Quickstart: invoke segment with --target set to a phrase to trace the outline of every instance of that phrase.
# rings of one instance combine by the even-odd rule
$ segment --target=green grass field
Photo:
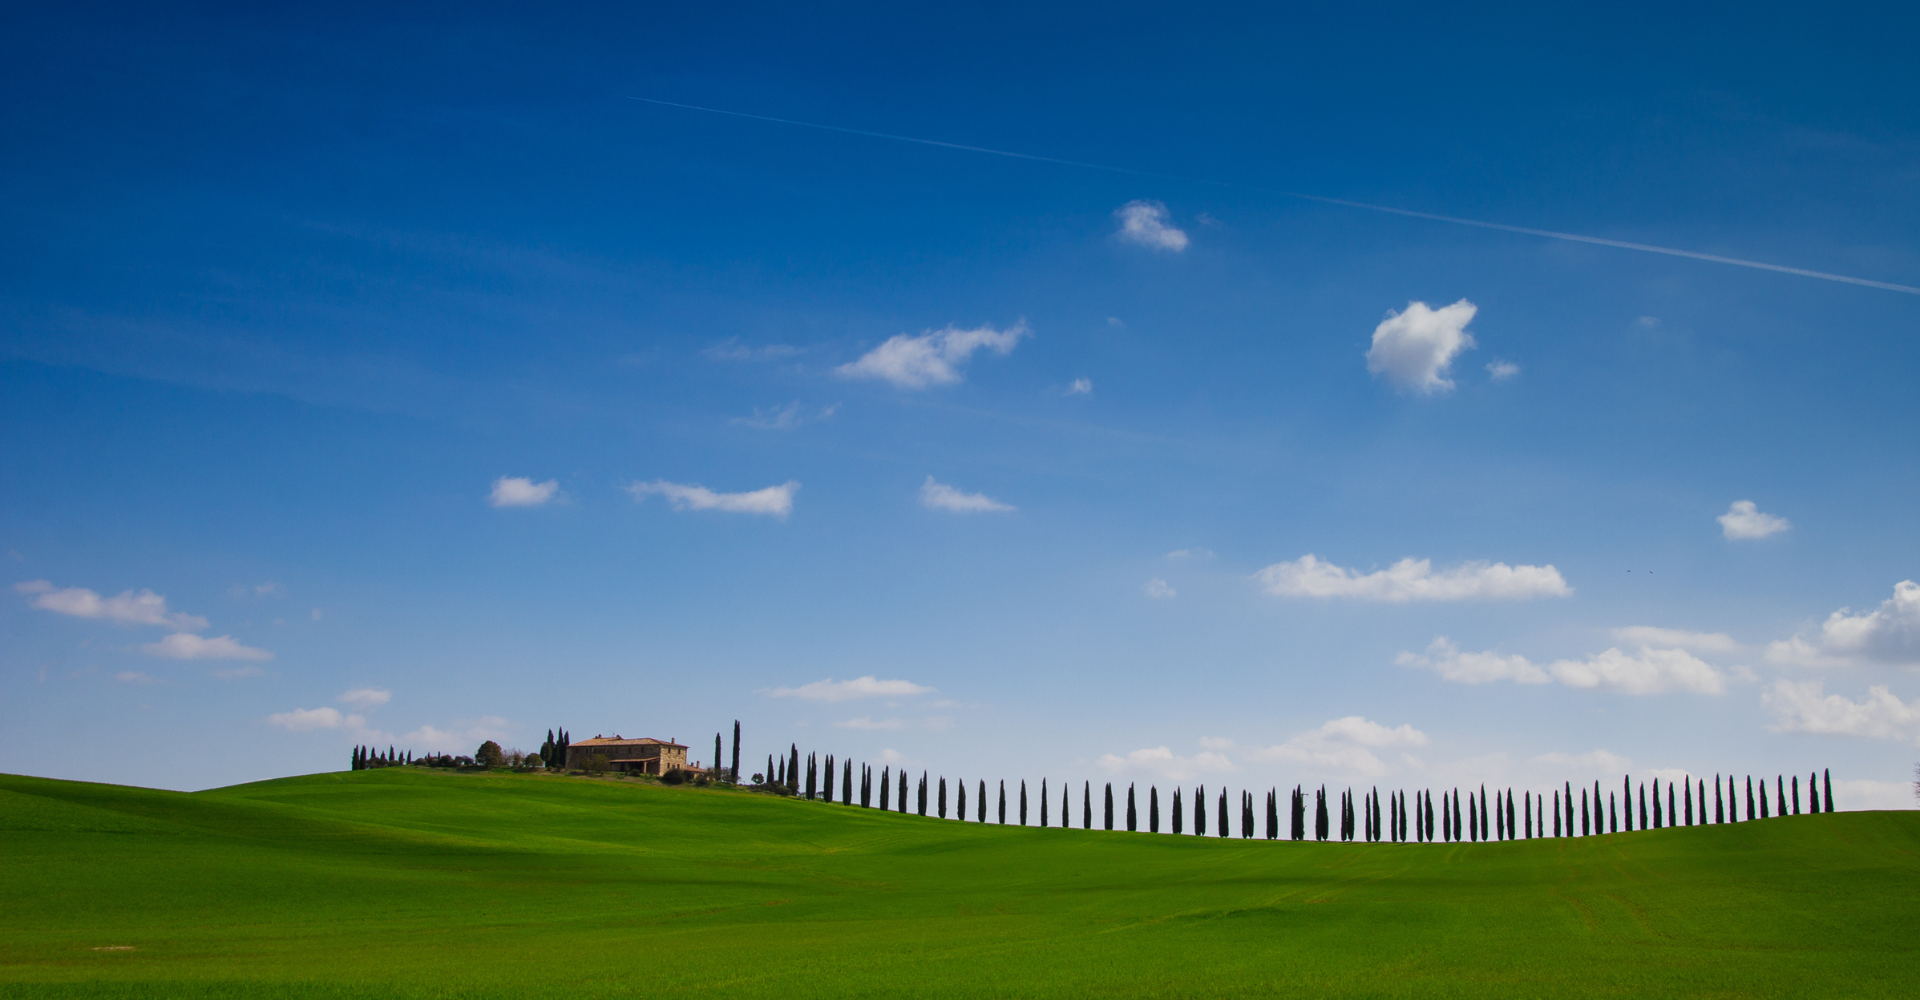
[[[191,794],[0,775],[1,997],[731,997],[990,996],[994,997],[1467,996],[1905,997],[1920,994],[1920,813],[1828,814],[1580,839],[1470,845],[1308,844],[972,825],[723,791],[570,777],[393,769],[299,777]]]

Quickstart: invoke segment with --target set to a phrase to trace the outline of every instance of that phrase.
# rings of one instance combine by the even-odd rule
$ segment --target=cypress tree
[[[797,792],[799,778],[798,773],[799,757],[796,743],[790,746],[789,764],[787,772],[788,780],[788,787],[790,792]]]
[[[1027,790],[1023,779],[1020,783],[1019,800],[1019,824],[1024,827],[1028,824],[1028,803]]]
[[[814,755],[811,751],[806,760],[804,787],[804,793],[806,800],[811,801],[815,798],[815,794],[817,782],[817,762]]]
[[[784,756],[779,760],[779,771],[777,784],[784,787],[787,783],[786,776],[786,760]]]
[[[1329,818],[1327,809],[1325,785],[1316,791],[1315,810],[1315,841],[1323,842],[1328,839],[1329,831]]]
[[[1776,815],[1785,817],[1787,814],[1787,803],[1785,785],[1781,777],[1777,776],[1776,780],[1777,784],[1777,793],[1775,801],[1778,805]]]
[[[1580,801],[1580,836],[1591,836],[1591,827],[1589,819],[1589,806],[1587,793],[1584,785]]]
[[[937,817],[943,820],[947,818],[947,781],[943,776],[938,782]]]
[[[1219,837],[1226,838],[1230,836],[1229,825],[1230,821],[1227,809],[1227,789],[1223,786],[1220,792],[1216,813],[1217,821],[1217,832]]]
[[[1823,769],[1824,811],[1830,813],[1835,811],[1831,787],[1830,769]]]
[[[1255,818],[1252,792],[1243,790],[1242,796],[1242,818],[1241,831],[1242,839],[1252,839],[1255,834]]]
[[[1277,840],[1279,836],[1279,826],[1277,802],[1277,788],[1271,788],[1266,800],[1267,814],[1267,840]]]
[[[1750,774],[1746,779],[1746,818],[1749,823],[1756,818],[1754,793],[1752,780]]]
[[[1725,824],[1725,812],[1720,775],[1716,772],[1714,792],[1714,824]]]
[[[1083,830],[1092,830],[1092,820],[1090,786],[1090,782],[1083,781]]]
[[[1788,800],[1791,804],[1791,815],[1800,815],[1800,799],[1797,775],[1792,779],[1791,792],[1791,798]],[[1787,813],[1783,808],[1783,814]]]
[[[1770,814],[1767,793],[1763,777],[1759,784],[1759,800],[1760,812],[1759,814],[1761,819],[1769,818]]]
[[[917,790],[917,814],[922,817],[927,816],[929,800],[929,773],[923,770],[923,775],[919,780]]]
[[[1135,792],[1134,784],[1130,783],[1127,793],[1126,812],[1126,828],[1128,832],[1137,832],[1137,818]]]
[[[997,817],[1000,825],[1006,825],[1007,819],[1007,801],[1004,780],[999,780],[998,791],[998,802]]]
[[[1557,789],[1554,793],[1554,813],[1553,836],[1557,838],[1561,836],[1561,823],[1559,791]]]
[[[843,781],[843,804],[850,807],[853,803],[853,762],[849,759],[843,763],[844,776]]]
[[[1672,827],[1678,825],[1674,784],[1670,781],[1667,788],[1667,808],[1666,817],[1668,826]]]
[[[1171,802],[1170,814],[1172,834],[1177,836],[1183,834],[1183,814],[1182,793],[1180,788],[1176,785]]]
[[[883,767],[880,786],[879,810],[884,811],[890,811],[890,795],[892,784],[890,767]]]
[[[1150,786],[1149,801],[1149,832],[1157,835],[1160,831],[1160,809],[1157,794],[1157,786]]]
[[[740,743],[741,729],[739,721],[735,720],[733,730],[733,738],[731,762],[731,781],[737,784],[739,780]]]
[[[965,823],[967,814],[967,800],[964,781],[957,781],[956,785],[957,791],[957,820]]]
[[[1104,785],[1104,797],[1103,830],[1111,832],[1114,828],[1114,803],[1111,782]]]
[[[1071,813],[1070,806],[1070,783],[1063,783],[1062,792],[1062,804],[1060,808],[1061,828],[1070,830],[1071,824],[1070,817]]]
[[[1194,802],[1194,836],[1205,836],[1207,829],[1205,809],[1205,794],[1204,785],[1197,786]]]
[[[1043,828],[1048,827],[1048,802],[1047,781],[1043,778],[1039,796],[1039,826]]]
[[[1303,842],[1306,838],[1306,826],[1305,819],[1306,809],[1304,791],[1297,784],[1291,795],[1290,820],[1290,839]]]
[[[1618,827],[1616,805],[1616,797],[1614,793],[1610,791],[1608,793],[1608,808],[1607,812],[1608,818],[1608,833],[1618,833]]]
[[[984,825],[987,821],[988,802],[983,779],[978,782],[978,803],[976,808],[978,821]]]
[[[712,774],[716,780],[724,778],[724,769],[722,765],[723,734],[716,733],[715,753],[713,760]],[[543,746],[542,756],[545,760],[545,750]]]
[[[908,775],[904,769],[898,773],[897,780],[898,785],[897,792],[897,811],[903,814],[907,813],[909,808],[908,799]]]
[[[1692,784],[1690,780],[1685,784],[1684,800],[1683,804],[1684,810],[1683,814],[1684,822],[1680,825],[1693,826],[1693,809]]]

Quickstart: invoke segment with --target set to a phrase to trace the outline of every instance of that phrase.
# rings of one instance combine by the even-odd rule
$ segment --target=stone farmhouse
[[[660,775],[677,768],[696,775],[705,769],[689,767],[687,759],[688,747],[671,740],[663,741],[652,738],[627,739],[617,734],[611,738],[602,736],[572,742],[567,753],[569,767],[580,767],[595,754],[605,756],[609,770],[654,775]]]

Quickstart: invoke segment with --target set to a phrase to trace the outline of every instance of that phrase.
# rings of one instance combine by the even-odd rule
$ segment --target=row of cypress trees
[[[1706,780],[1667,781],[1663,804],[1660,778],[1636,788],[1627,777],[1617,797],[1598,784],[1580,789],[1578,811],[1570,781],[1549,798],[1530,792],[1471,790],[1463,797],[1459,788],[1435,794],[1430,790],[1390,792],[1384,802],[1378,787],[1358,793],[1348,788],[1332,803],[1325,785],[1314,791],[1312,838],[1319,841],[1414,842],[1486,841],[1603,834],[1628,830],[1739,822],[1740,790],[1733,777],[1713,779],[1713,814],[1708,818]],[[923,771],[913,785],[913,805],[909,807],[910,775],[887,765],[877,779],[879,809],[949,817],[949,780]],[[767,781],[812,799],[834,800],[836,759],[808,754],[803,787],[797,744],[783,758],[768,757]],[[1798,776],[1776,776],[1771,805],[1766,780],[1745,779],[1745,820],[1802,813]],[[856,786],[854,761],[840,761],[840,804],[862,808],[873,808],[877,781],[870,765],[860,764]],[[1135,785],[1126,786],[1124,812],[1117,815],[1114,786],[1103,785],[1100,828],[1140,830],[1140,809]],[[1057,822],[1050,821],[1048,782],[1043,778],[1038,791],[1038,826],[1072,826],[1071,785],[1062,785]],[[1830,773],[1810,774],[1805,802],[1809,813],[1834,812]],[[1307,840],[1307,791],[1298,785],[1290,794],[1288,839]],[[1250,840],[1260,833],[1253,792],[1242,791],[1239,803],[1239,836]],[[1213,833],[1222,838],[1233,836],[1227,789],[1221,788],[1215,805]],[[1193,834],[1208,835],[1207,789],[1194,789],[1191,816]],[[1264,838],[1280,839],[1277,789],[1270,789],[1264,799]],[[1186,827],[1182,788],[1174,788],[1168,815],[1172,834],[1183,834]],[[1157,786],[1149,786],[1146,808],[1148,832],[1161,833],[1161,804]],[[1015,822],[1028,826],[1031,810],[1027,782],[1017,782]],[[1080,827],[1093,830],[1095,811],[1090,782],[1083,782]],[[989,822],[988,787],[981,779],[976,790],[974,822]],[[1010,822],[1007,782],[999,781],[994,817],[1001,825]],[[968,788],[964,781],[955,783],[955,819],[968,821]]]
[[[411,751],[400,752],[391,746],[382,754],[378,749],[364,746],[355,746],[352,751],[350,769],[354,771],[411,764],[414,758]]]
[[[565,728],[556,730],[550,729],[540,749],[541,760],[550,768],[563,769],[567,768],[567,749],[570,744],[570,737]]]

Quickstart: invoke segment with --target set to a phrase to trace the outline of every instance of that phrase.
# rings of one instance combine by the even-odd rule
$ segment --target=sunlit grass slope
[[[588,998],[622,996],[827,997],[892,996],[1088,997],[1369,996],[1573,997],[1584,996],[1920,996],[1920,814],[1831,814],[1596,838],[1478,845],[1333,845],[980,826],[728,792],[538,775],[462,774],[396,769],[300,777],[193,794],[0,776],[0,996],[171,996]]]

